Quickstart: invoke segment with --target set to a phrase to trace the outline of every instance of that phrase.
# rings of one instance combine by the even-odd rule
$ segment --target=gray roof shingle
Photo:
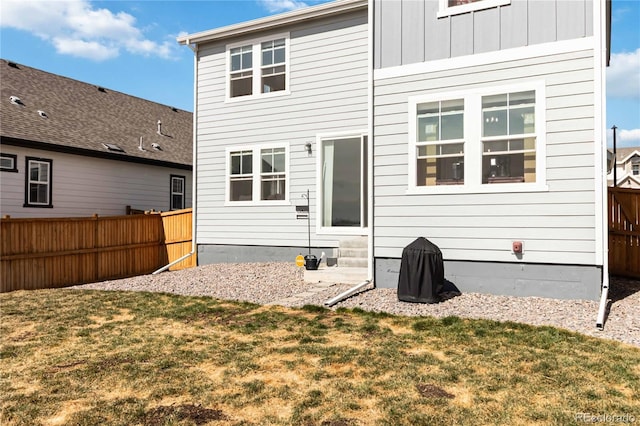
[[[193,114],[189,112],[43,71],[0,59],[0,133],[4,143],[14,144],[34,142],[43,149],[62,150],[123,160],[150,163],[171,163],[184,166],[192,166],[192,132]],[[116,144],[125,152],[115,152],[104,148],[103,144]],[[17,96],[24,105],[17,105],[11,102],[11,96]],[[162,123],[162,136],[157,133],[159,119]],[[162,150],[152,149],[152,143],[158,144]],[[47,118],[42,118],[38,111],[45,111]],[[142,136],[144,151],[138,148]]]

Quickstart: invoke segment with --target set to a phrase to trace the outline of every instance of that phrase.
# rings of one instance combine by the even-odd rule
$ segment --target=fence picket
[[[192,208],[173,212],[111,217],[67,218],[42,218],[34,219],[12,218],[0,219],[0,232],[2,236],[0,247],[0,292],[61,287],[109,279],[122,278],[149,273],[191,252]],[[175,266],[171,270],[193,267],[198,263],[193,256]]]

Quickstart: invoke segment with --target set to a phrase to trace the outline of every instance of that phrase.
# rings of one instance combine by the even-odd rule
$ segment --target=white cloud
[[[305,2],[296,0],[259,0],[258,2],[270,13],[289,11],[309,6]]]
[[[640,146],[640,128],[638,129],[617,129],[616,134],[616,147],[633,147]],[[608,146],[611,147],[613,146],[613,131],[608,129],[607,136]]]
[[[631,98],[640,100],[640,47],[635,52],[613,53],[611,56],[610,67],[606,70],[607,84],[607,96],[626,98]]]
[[[117,57],[123,49],[131,53],[166,58],[171,58],[175,43],[168,41],[159,42],[148,39],[136,25],[136,18],[125,12],[113,12],[107,9],[97,9],[87,0],[46,1],[42,0],[3,0],[0,7],[2,18],[0,25],[29,32],[51,43],[58,53],[100,61]]]

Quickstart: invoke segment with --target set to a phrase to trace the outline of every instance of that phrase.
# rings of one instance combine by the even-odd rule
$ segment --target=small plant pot
[[[320,262],[318,260],[316,256],[314,255],[309,254],[304,257],[305,261],[305,269],[308,270],[317,270]]]

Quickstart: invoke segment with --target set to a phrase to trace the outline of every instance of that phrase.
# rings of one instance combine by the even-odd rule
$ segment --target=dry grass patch
[[[273,424],[280,425],[459,424],[574,424],[576,412],[640,414],[640,349],[546,327],[451,318],[409,318],[351,310],[331,311],[311,306],[296,310],[163,294],[48,290],[0,294],[1,315],[0,338],[3,367],[0,385],[3,390],[0,425],[60,424],[221,425]]]

